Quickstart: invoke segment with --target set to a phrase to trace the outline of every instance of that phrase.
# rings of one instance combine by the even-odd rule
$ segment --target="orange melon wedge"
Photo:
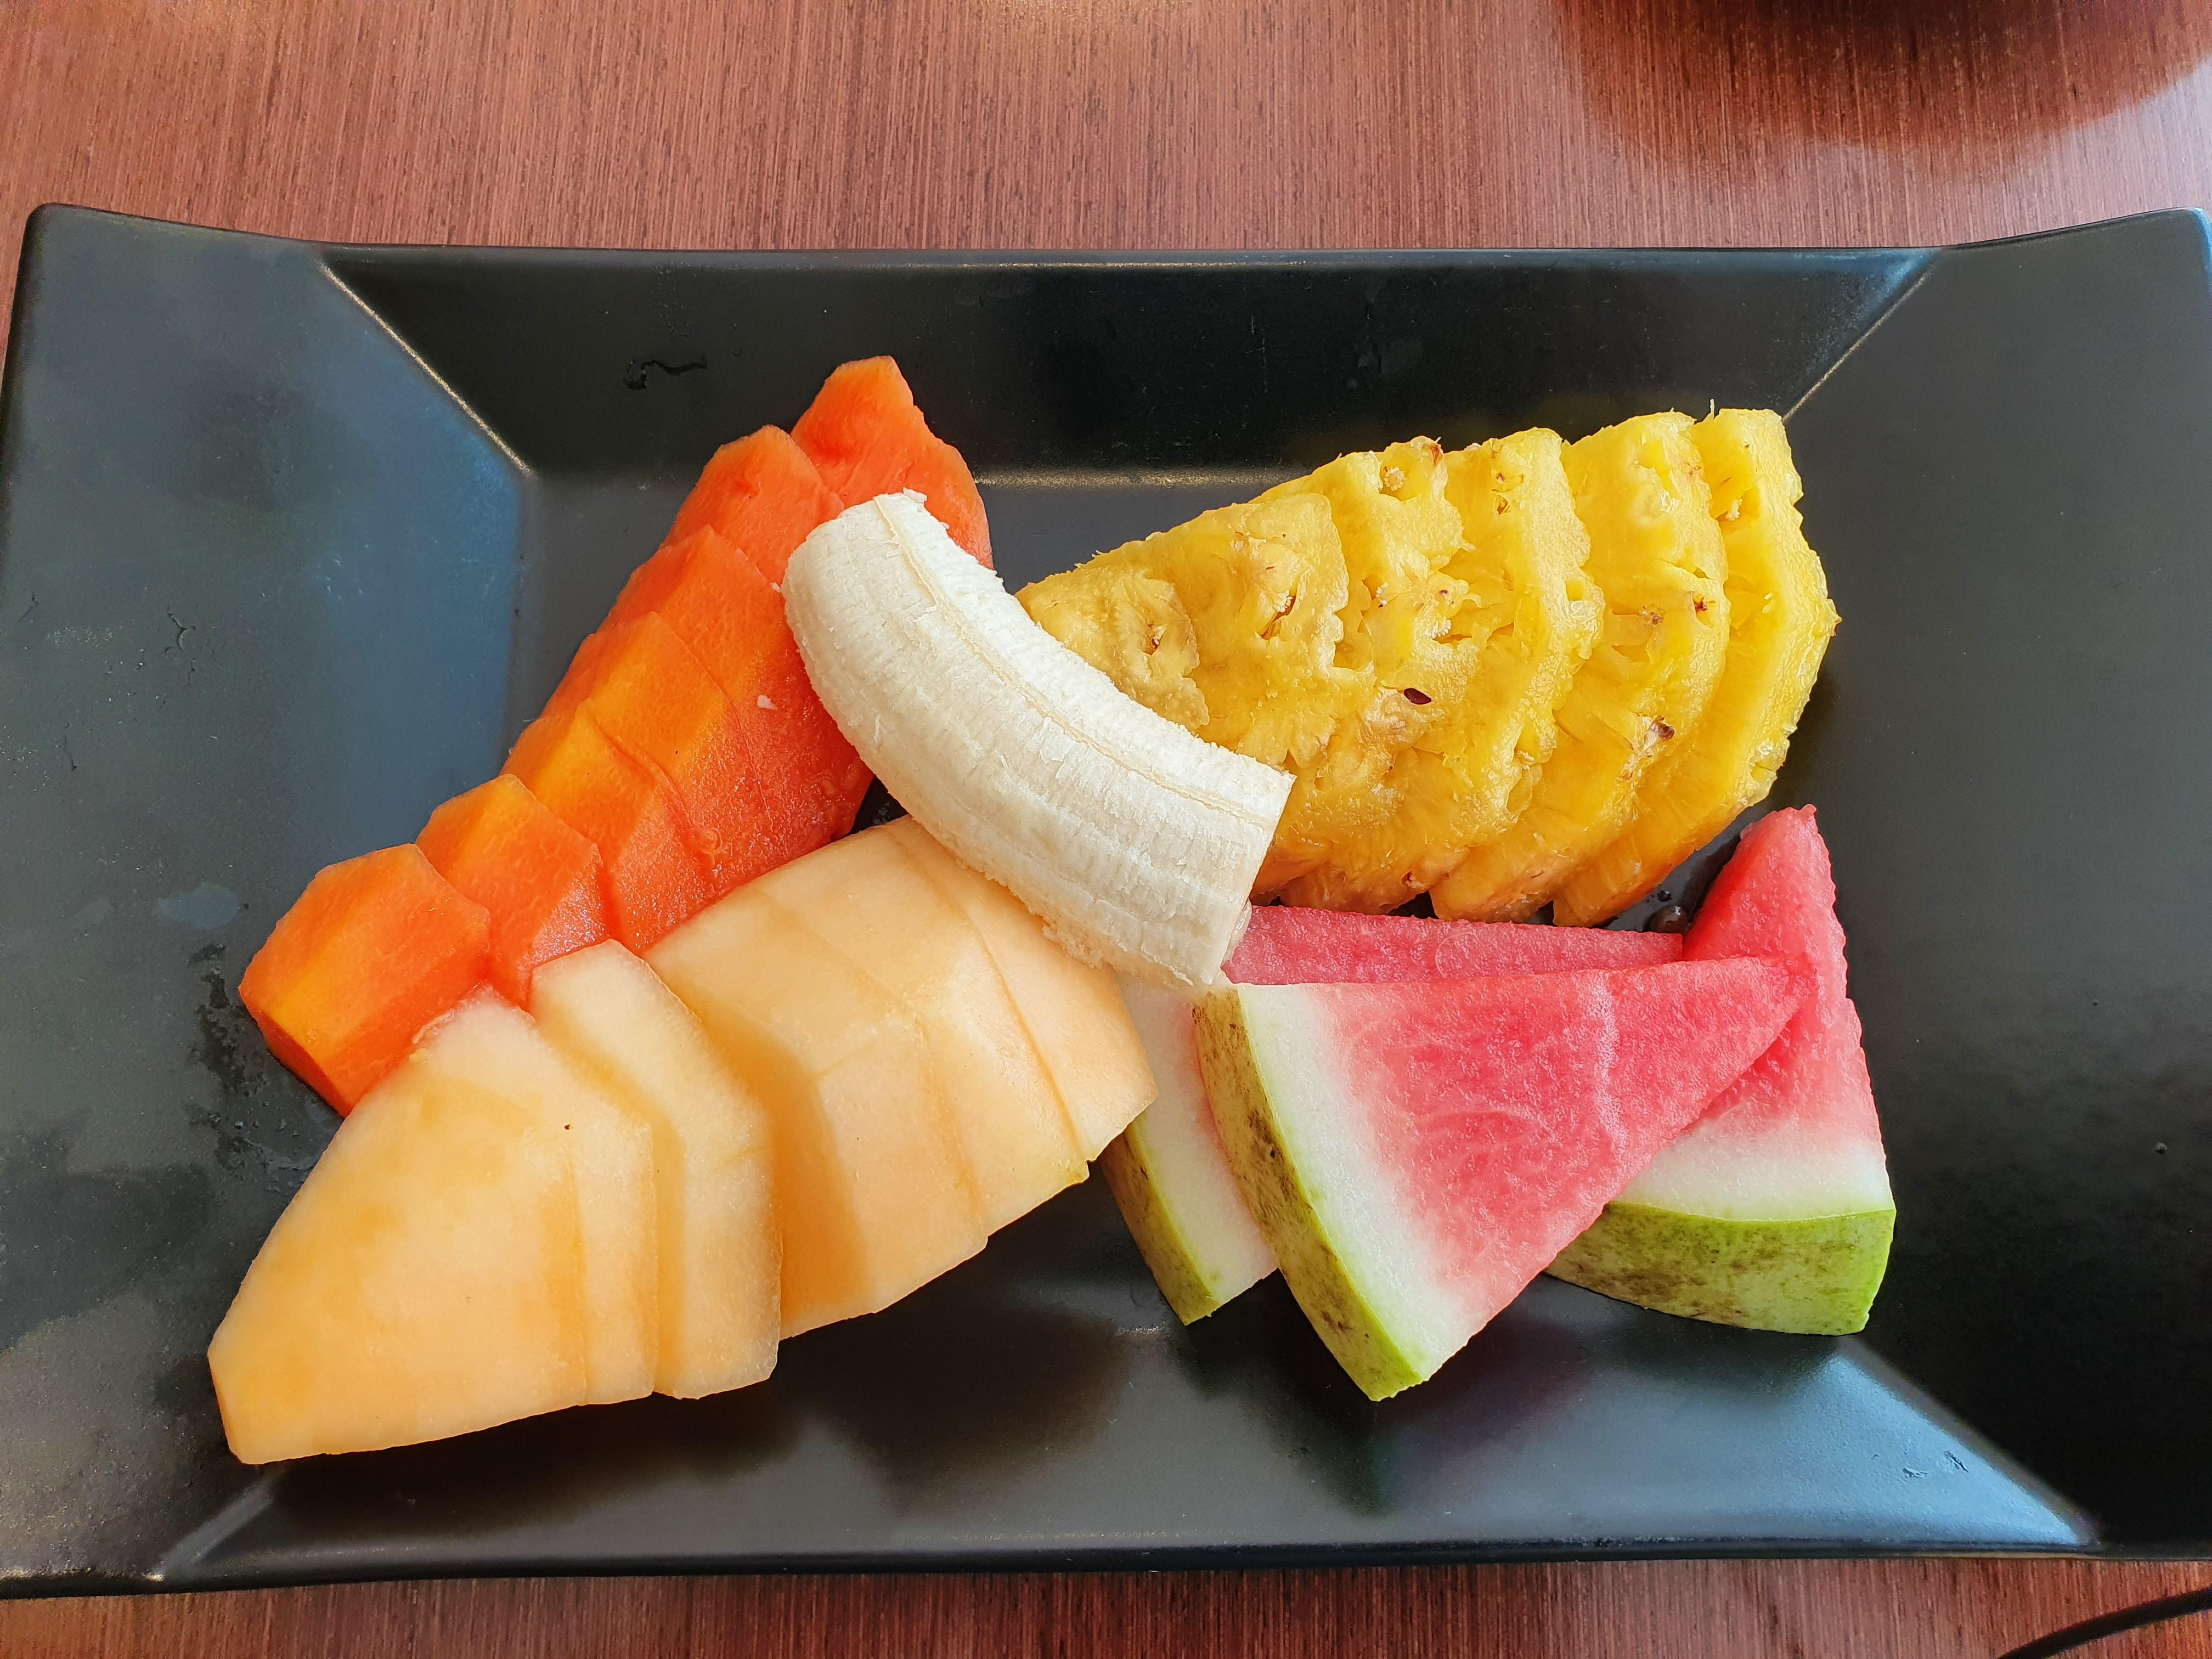
[[[939,1078],[918,1020],[894,998],[766,896],[749,887],[724,898],[670,934],[647,955],[649,965],[695,1013],[732,1066],[772,1114],[777,1208],[782,1234],[781,1317],[784,1337],[886,1306],[980,1250],[985,1238]]]
[[[1042,923],[1009,891],[955,860],[915,820],[902,817],[883,828],[884,836],[895,842],[975,928],[1012,996],[1066,1112],[1082,1157],[1092,1159],[1155,1098],[1155,1079],[1111,970],[1079,962],[1045,933]]]
[[[651,1391],[658,1344],[657,1203],[649,1124],[564,1058],[526,1013],[487,991],[469,1000],[423,1043],[410,1064],[433,1090],[445,1085],[504,1099],[526,1109],[565,1145],[574,1169],[580,1264],[580,1291],[584,1318],[584,1401],[599,1403],[635,1398]]]
[[[414,1443],[584,1402],[630,1397],[649,1387],[658,1328],[650,1133],[569,1067],[520,1012],[483,992],[428,1032],[418,1050],[362,1098],[265,1239],[209,1348],[209,1363],[232,1451],[247,1463]]]
[[[775,1364],[779,1330],[781,1237],[775,1218],[769,1111],[721,1061],[698,1022],[641,959],[610,939],[550,963],[538,977],[531,1011],[541,1030],[563,1054],[651,1126],[657,1212],[659,1339],[653,1387],[662,1394],[693,1398],[748,1384],[767,1376]]]
[[[908,1009],[919,1022],[932,1063],[941,1079],[984,1229],[993,1232],[1086,1176],[1086,1165],[1058,1097],[997,967],[966,917],[937,890],[896,838],[874,829],[848,837],[762,877],[752,890],[783,906],[801,925]]]

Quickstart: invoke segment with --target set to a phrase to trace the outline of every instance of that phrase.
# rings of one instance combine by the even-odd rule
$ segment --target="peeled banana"
[[[1291,775],[1202,740],[1139,703],[1033,622],[994,574],[966,555],[911,492],[865,501],[813,531],[794,556],[782,581],[787,615],[814,686],[832,718],[894,796],[945,846],[1019,896],[1073,955],[1154,981],[1192,988],[1212,982],[1249,915],[1246,902],[1290,793]]]

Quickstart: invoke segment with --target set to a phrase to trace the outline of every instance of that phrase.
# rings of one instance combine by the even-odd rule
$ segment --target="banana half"
[[[994,574],[963,552],[911,492],[863,502],[813,531],[794,556],[782,582],[788,618],[815,688],[837,726],[905,809],[959,858],[1012,890],[1074,956],[1155,981],[1193,988],[1214,981],[1249,913],[1247,900],[1291,788],[1291,775],[1199,738],[1133,700],[1034,622]]]

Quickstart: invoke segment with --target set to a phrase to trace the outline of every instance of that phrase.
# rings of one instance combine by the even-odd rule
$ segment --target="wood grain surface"
[[[1923,243],[2012,234],[2147,209],[2212,202],[2212,4],[2168,0],[0,0],[0,300],[9,295],[23,216],[49,199],[272,233],[344,240],[710,247],[1432,246]],[[0,1605],[0,1655],[15,1659],[106,1655],[371,1656],[1158,1654],[1583,1656],[1990,1656],[2094,1613],[2212,1583],[2204,1565],[2010,1562],[1677,1563],[1302,1574],[466,1583]],[[2212,1619],[2112,1638],[2097,1655],[2212,1655]]]

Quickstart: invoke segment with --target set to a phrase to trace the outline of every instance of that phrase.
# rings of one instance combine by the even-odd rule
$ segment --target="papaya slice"
[[[490,918],[489,978],[502,995],[520,1004],[527,1000],[535,969],[549,961],[608,937],[600,854],[593,843],[545,806],[514,775],[504,774],[441,805],[416,843],[435,869],[462,895],[483,907]]]
[[[769,804],[761,799],[733,704],[695,654],[659,614],[648,612],[611,633],[599,658],[598,683],[583,705],[613,742],[665,775],[683,810],[694,841],[714,871],[711,895],[718,897],[770,866],[761,863],[758,846]]]
[[[848,830],[871,775],[816,696],[787,622],[780,594],[727,539],[709,530],[665,548],[634,576],[610,618],[610,629],[647,610],[659,616],[697,658],[730,701],[748,757],[752,793],[742,805],[752,818],[759,873],[815,849]]]
[[[634,574],[600,631],[604,635],[649,614],[659,615],[692,652],[734,703],[750,700],[762,666],[789,633],[780,594],[731,541],[711,529],[703,529],[665,546]]]
[[[672,546],[702,529],[712,529],[736,545],[770,583],[779,583],[793,552],[814,528],[841,513],[846,504],[792,435],[775,427],[765,427],[716,451],[679,511],[665,542]]]
[[[644,949],[709,902],[714,890],[712,871],[690,837],[683,809],[669,783],[650,764],[625,751],[600,725],[586,702],[556,718],[542,717],[523,733],[505,768],[565,823],[593,842],[600,853],[609,930],[634,951]]]
[[[988,568],[993,562],[984,507],[968,465],[957,450],[931,431],[893,358],[882,356],[847,363],[834,371],[791,434],[833,491],[848,505],[910,489],[922,494],[929,512],[944,524],[954,539]]]
[[[491,921],[485,908],[455,890],[415,844],[380,850],[324,868],[277,924],[240,979],[240,995],[276,1056],[343,1115],[406,1056],[422,1028],[452,1008],[488,977]]]

